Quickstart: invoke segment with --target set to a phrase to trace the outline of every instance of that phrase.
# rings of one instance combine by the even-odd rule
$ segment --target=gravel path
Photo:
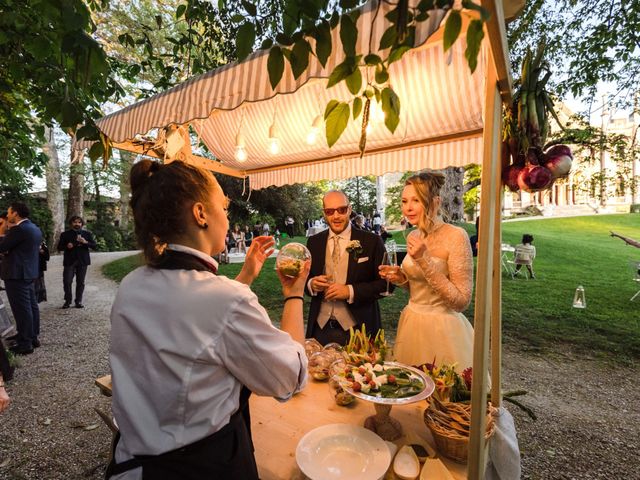
[[[110,414],[110,400],[99,393],[92,380],[108,372],[109,311],[117,286],[100,275],[101,265],[131,253],[94,253],[87,277],[84,303],[87,308],[62,310],[62,257],[52,257],[46,277],[49,302],[40,304],[42,317],[41,348],[31,355],[20,358],[21,365],[9,389],[13,404],[0,417],[0,479],[98,479],[103,477],[111,434],[94,410],[95,406]],[[538,421],[532,421],[516,407],[508,406],[515,418],[521,448],[524,479],[640,479],[640,444],[638,428],[640,424],[639,364],[629,367],[611,367],[596,359],[575,356],[566,350],[544,355],[528,352],[520,345],[507,343],[504,349],[504,390],[526,389],[530,394],[518,398],[537,413]]]

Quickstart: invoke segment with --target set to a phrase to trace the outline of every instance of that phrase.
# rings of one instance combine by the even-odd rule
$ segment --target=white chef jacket
[[[128,460],[134,455],[155,455],[182,447],[215,433],[228,423],[231,415],[239,408],[239,393],[243,384],[258,395],[272,396],[284,402],[306,385],[307,362],[303,346],[291,339],[290,334],[273,327],[267,313],[248,286],[208,271],[156,269],[144,266],[137,269],[123,279],[112,308],[110,360],[113,382],[113,412],[122,434],[116,452],[116,463]],[[113,477],[119,480],[141,479],[140,468]],[[190,250],[180,246],[179,251]]]

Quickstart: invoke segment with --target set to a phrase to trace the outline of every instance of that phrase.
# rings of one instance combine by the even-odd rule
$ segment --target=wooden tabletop
[[[299,440],[308,432],[319,426],[336,423],[347,423],[361,426],[366,418],[375,413],[373,404],[359,399],[349,406],[343,407],[336,404],[326,382],[317,382],[310,379],[306,388],[287,402],[281,403],[270,397],[251,396],[250,404],[252,424],[252,436],[255,448],[255,455],[261,480],[302,480],[306,478],[296,465],[295,452]],[[432,437],[423,420],[423,413],[426,407],[426,402],[422,401],[412,404],[392,407],[391,416],[400,422],[404,430],[404,435],[393,443],[399,446],[414,443],[427,443],[434,446]],[[466,479],[466,466],[442,459],[453,476],[457,480]],[[105,395],[111,395],[111,375],[96,379],[95,383]]]

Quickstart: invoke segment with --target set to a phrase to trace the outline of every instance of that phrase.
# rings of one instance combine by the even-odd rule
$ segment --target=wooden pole
[[[499,148],[501,117],[501,100],[492,53],[488,51],[490,58],[485,90],[485,108],[484,112],[485,124],[483,137],[484,147],[481,181],[482,191],[480,215],[478,260],[474,320],[474,341],[473,364],[474,378],[471,399],[472,404],[468,467],[468,478],[474,480],[482,479],[484,475],[485,457],[486,399],[489,363],[488,359],[490,324],[493,303],[492,299],[493,287],[494,240],[497,205],[495,199],[500,187],[499,176],[500,169]]]
[[[502,402],[501,387],[502,332],[501,299],[502,284],[501,257],[502,253],[501,248],[502,243],[501,226],[502,206],[504,195],[501,185],[501,179],[502,165],[498,170],[498,177],[496,180],[498,186],[494,199],[496,207],[494,213],[493,267],[492,271],[493,283],[492,292],[491,339],[491,402],[494,407],[499,408]]]

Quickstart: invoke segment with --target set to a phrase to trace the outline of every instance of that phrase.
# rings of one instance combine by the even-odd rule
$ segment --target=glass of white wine
[[[390,266],[397,266],[397,254],[395,249],[389,249],[384,252],[383,257],[382,264]],[[381,292],[380,295],[385,296],[391,296],[394,294],[390,290],[390,283],[387,279],[387,287],[385,292]]]

